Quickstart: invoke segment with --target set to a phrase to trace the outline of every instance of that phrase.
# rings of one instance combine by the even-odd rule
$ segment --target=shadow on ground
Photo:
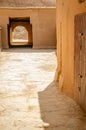
[[[58,83],[54,82],[52,82],[45,90],[38,93],[40,109],[41,117],[43,121],[43,126],[44,130],[86,130],[86,117],[78,105],[71,99],[59,91]]]
[[[19,53],[45,53],[46,51],[46,53],[50,52],[48,53],[52,52],[54,52],[52,51],[56,49],[36,49],[30,48],[26,47],[28,48],[21,47],[23,48],[19,48],[15,47],[17,48],[4,49],[3,48],[2,52],[6,52]]]

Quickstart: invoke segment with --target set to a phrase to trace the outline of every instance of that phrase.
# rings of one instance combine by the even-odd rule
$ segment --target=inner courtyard
[[[3,50],[0,54],[0,130],[86,130],[86,116],[80,108],[76,103],[75,101],[68,97],[66,95],[59,91],[59,86],[57,82],[55,82],[54,78],[57,65],[56,54],[56,50],[54,49],[39,49],[17,48],[12,48],[14,49]]]
[[[86,56],[86,0],[23,0],[0,0],[0,130],[86,130]]]

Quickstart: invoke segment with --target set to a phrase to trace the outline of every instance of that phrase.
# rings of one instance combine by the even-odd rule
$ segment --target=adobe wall
[[[1,36],[2,28],[0,27],[0,53],[2,49],[2,45],[1,44],[2,44],[2,40]]]
[[[56,17],[57,23],[57,48],[58,62],[58,66],[56,76],[56,80],[60,81],[59,82],[60,89],[65,92],[68,96],[73,97],[74,97],[74,16],[77,14],[84,12],[86,12],[86,0],[85,3],[80,4],[79,5],[78,0],[57,0],[57,13]]]
[[[33,48],[55,48],[56,44],[56,9],[54,8],[25,8],[27,9],[23,8],[0,8],[0,25],[2,28],[2,44],[3,48],[9,48],[8,43],[8,37],[7,24],[9,24],[9,17],[30,17],[30,23],[32,24],[33,40]]]

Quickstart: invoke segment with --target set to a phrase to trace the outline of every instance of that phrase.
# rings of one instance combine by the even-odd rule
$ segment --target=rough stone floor
[[[0,130],[86,130],[86,116],[82,111],[78,105],[71,99],[66,96],[60,92],[59,93],[58,83],[54,82],[54,78],[56,67],[56,59],[55,50],[44,50],[16,49],[10,49],[12,50],[3,51],[0,55]]]

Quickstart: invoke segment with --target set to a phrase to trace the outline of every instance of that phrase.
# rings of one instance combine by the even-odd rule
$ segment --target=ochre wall
[[[73,97],[74,97],[74,16],[77,14],[84,12],[86,12],[86,0],[84,3],[80,4],[79,5],[78,0],[57,0],[57,12],[56,16],[57,28],[57,50],[58,62],[58,66],[56,76],[56,80],[60,81],[59,82],[60,89],[65,92],[68,96]]]
[[[27,9],[23,8],[0,8],[0,27],[2,27],[2,44],[3,48],[9,48],[8,43],[8,37],[7,24],[9,24],[9,17],[30,17],[30,22],[32,25],[33,41],[33,48],[55,48],[56,46],[56,9],[54,8],[25,8]]]

